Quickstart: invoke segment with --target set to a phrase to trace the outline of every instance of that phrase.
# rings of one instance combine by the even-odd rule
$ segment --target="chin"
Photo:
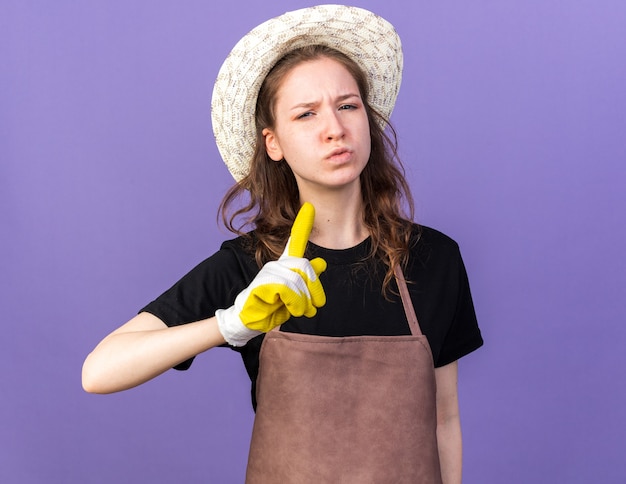
[[[330,188],[338,189],[350,187],[356,184],[360,186],[360,171],[359,173],[348,176],[333,177],[327,180],[324,184]]]

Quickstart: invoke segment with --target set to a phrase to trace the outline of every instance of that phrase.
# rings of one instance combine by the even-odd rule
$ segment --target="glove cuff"
[[[239,317],[239,312],[233,305],[229,309],[220,309],[216,311],[215,316],[217,320],[218,328],[227,343],[233,346],[238,347],[243,346],[251,339],[262,333],[258,331],[250,329],[243,324]]]

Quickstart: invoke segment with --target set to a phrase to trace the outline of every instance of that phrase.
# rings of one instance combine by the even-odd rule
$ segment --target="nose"
[[[339,112],[331,109],[327,114],[326,118],[325,129],[324,133],[325,139],[330,141],[340,139],[345,135],[345,128]]]

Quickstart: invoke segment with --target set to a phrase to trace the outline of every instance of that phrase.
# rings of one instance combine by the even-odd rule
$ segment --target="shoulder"
[[[212,264],[223,264],[231,267],[235,266],[239,267],[244,274],[254,274],[259,270],[254,257],[255,249],[255,245],[257,240],[253,232],[231,239],[225,241],[221,244],[220,249],[209,258]]]
[[[247,255],[245,254],[253,255],[254,251],[254,246],[256,239],[253,232],[243,235],[239,236],[235,238],[223,241],[220,247],[220,251],[223,251],[235,255]]]
[[[254,277],[258,271],[254,256],[254,250],[249,250],[250,244],[248,236],[241,236],[236,238],[224,241],[218,250],[199,262],[180,280],[178,284],[202,285],[208,285],[213,286],[221,284],[232,284],[236,281],[241,280],[246,281]]]
[[[454,239],[440,231],[431,227],[423,225],[413,224],[411,236],[410,251],[410,257],[425,262],[433,258],[455,258],[459,256],[460,252],[458,243]]]
[[[442,232],[434,228],[424,225],[414,223],[412,227],[412,241],[432,244],[440,246],[445,246],[458,247],[457,243],[454,239]]]

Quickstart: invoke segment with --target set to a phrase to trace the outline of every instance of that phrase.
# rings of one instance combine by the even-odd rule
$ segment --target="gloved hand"
[[[314,207],[309,203],[305,203],[301,208],[293,224],[290,237],[283,253],[279,259],[265,264],[249,286],[236,297],[234,305],[227,309],[215,311],[219,329],[227,342],[234,346],[244,346],[248,340],[285,322],[292,316],[314,316],[319,308],[325,304],[326,297],[318,276],[326,269],[326,262],[319,257],[310,261],[303,257],[313,224],[315,213]]]

